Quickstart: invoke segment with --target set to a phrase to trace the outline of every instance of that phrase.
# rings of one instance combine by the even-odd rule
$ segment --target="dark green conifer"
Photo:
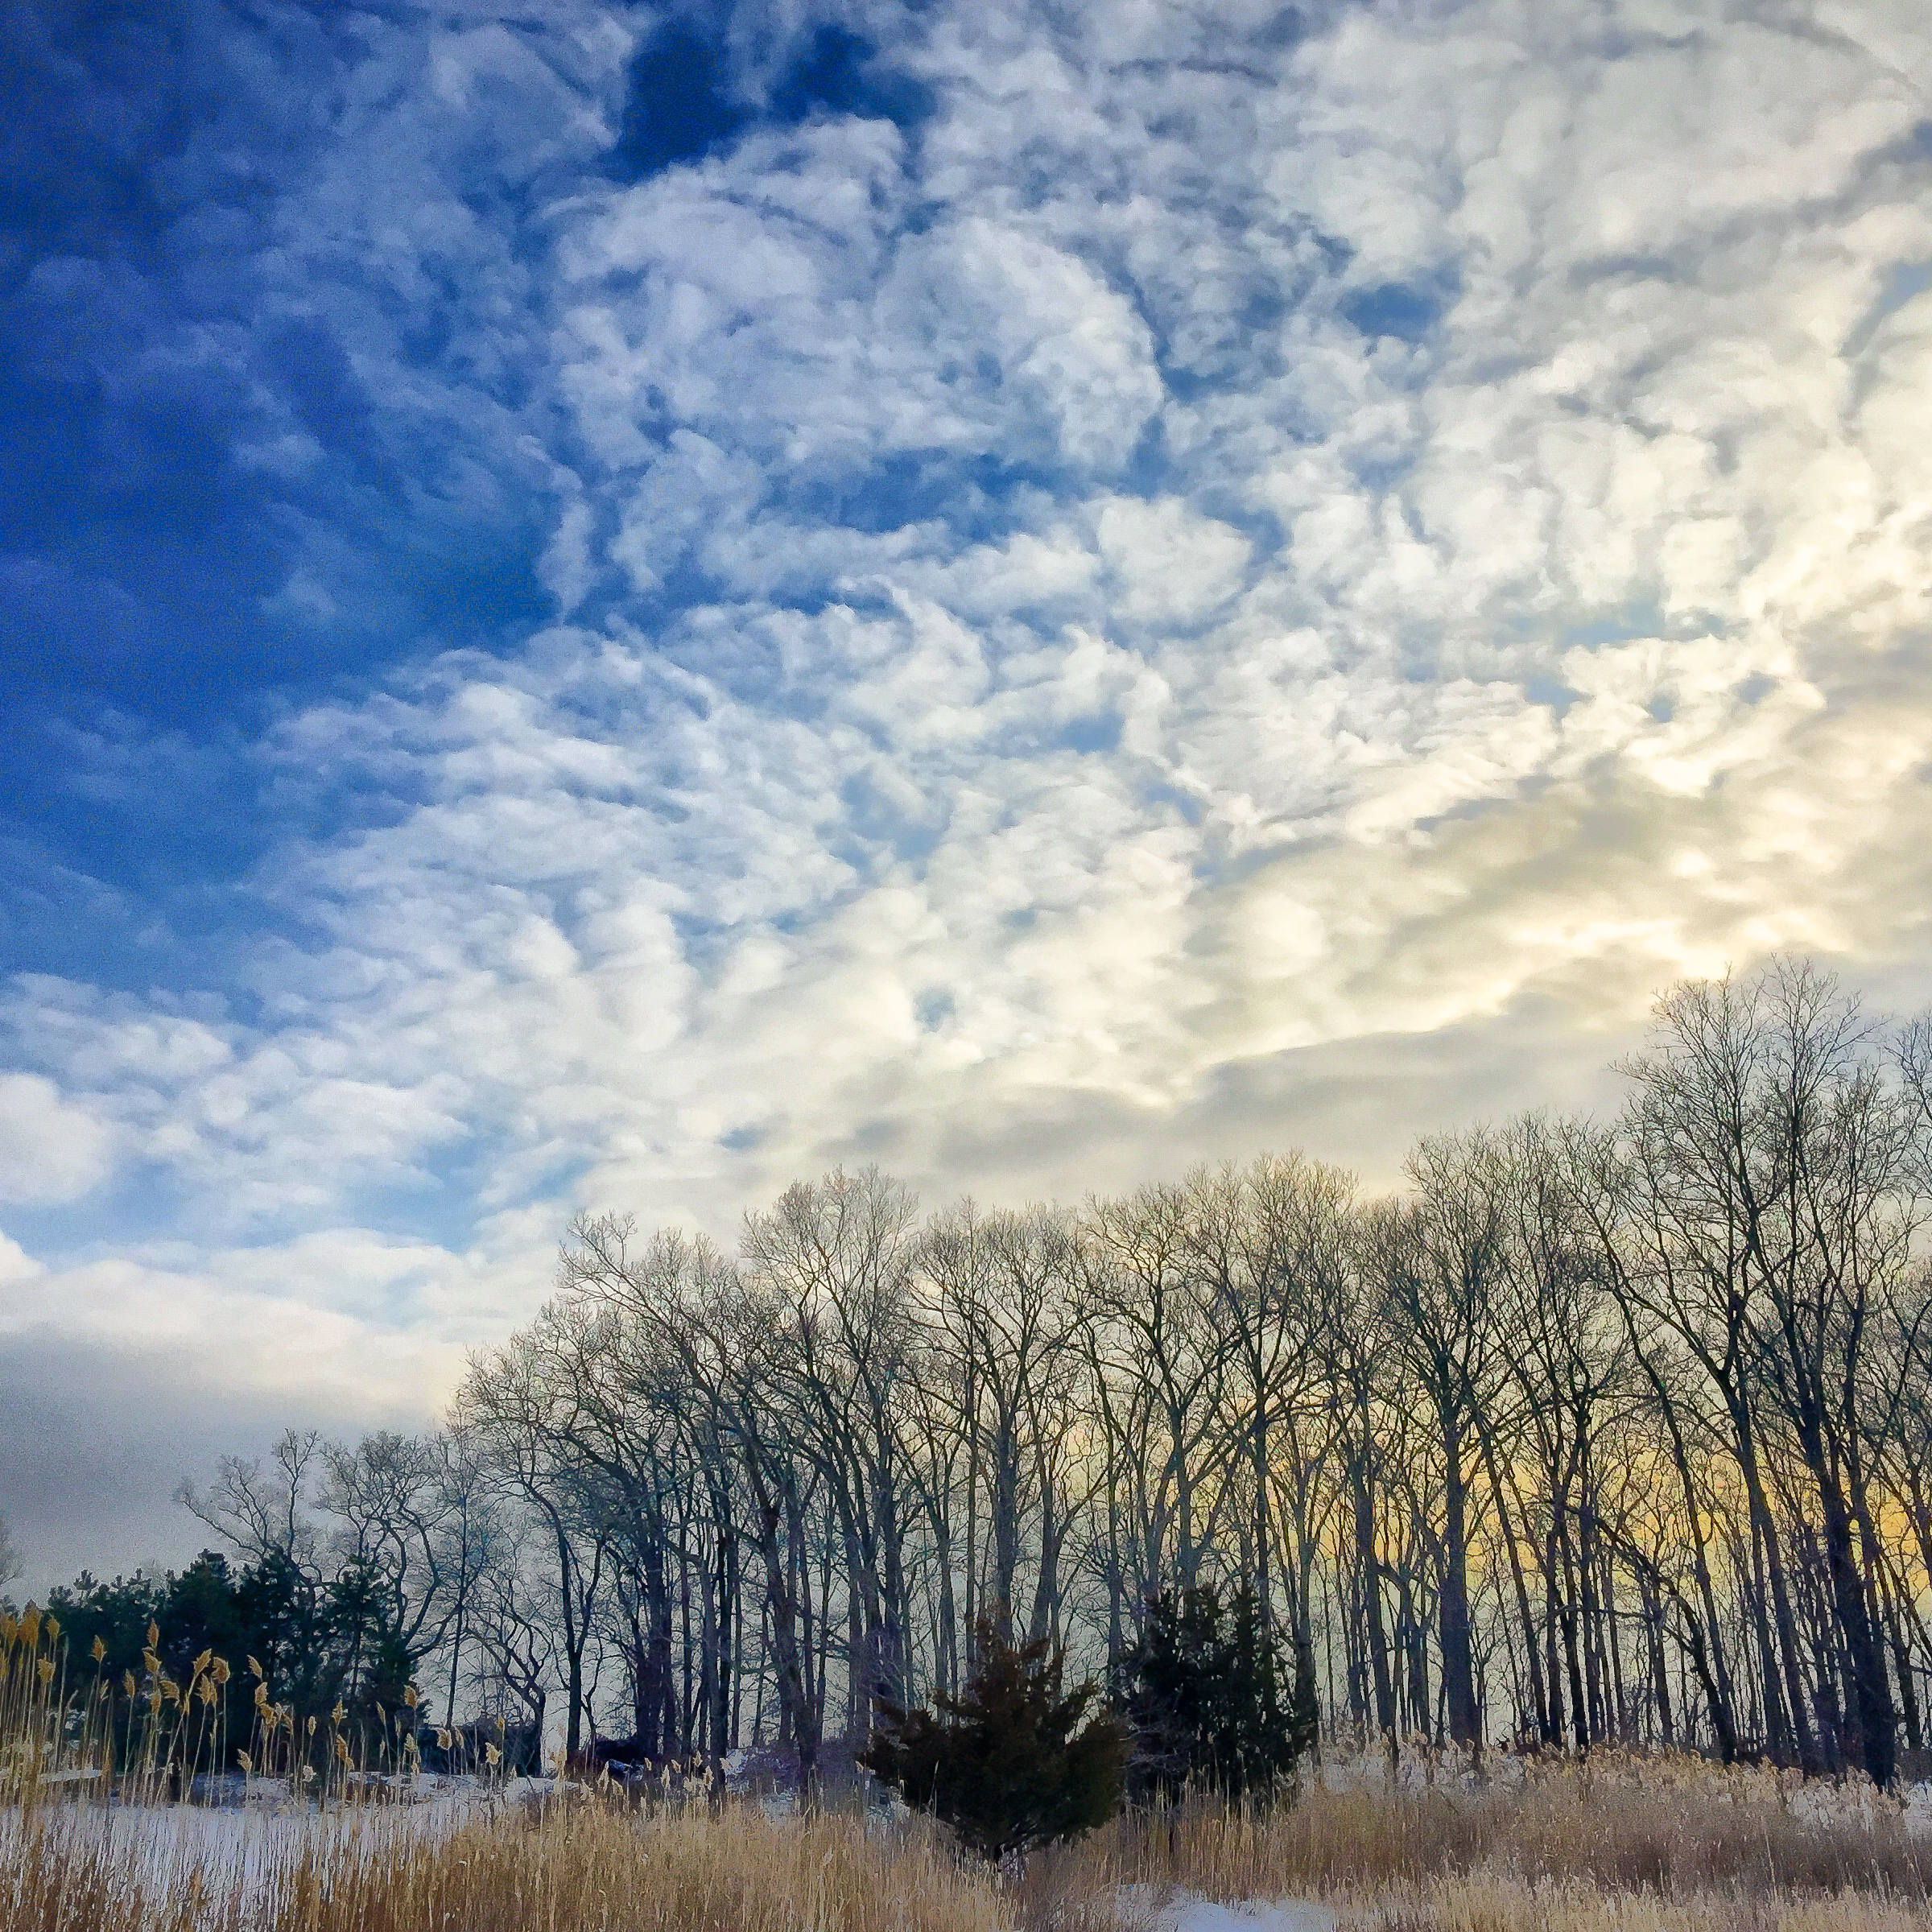
[[[1264,1626],[1254,1593],[1243,1586],[1225,1605],[1213,1587],[1162,1593],[1150,1606],[1141,1636],[1116,1668],[1117,1698],[1133,1735],[1129,1788],[1137,1800],[1176,1798],[1189,1783],[1237,1800],[1267,1798],[1291,1783],[1300,1761],[1315,1744],[1319,1720],[1311,1652],[1298,1644],[1292,1674],[1281,1636]]]
[[[936,1710],[887,1710],[887,1723],[861,1761],[901,1790],[910,1804],[935,1812],[972,1849],[995,1861],[1092,1829],[1113,1814],[1121,1802],[1128,1739],[1121,1724],[1106,1711],[1086,1717],[1097,1687],[1090,1682],[1064,1690],[1063,1657],[1042,1640],[1017,1646],[1001,1637],[990,1617],[976,1626],[976,1662],[961,1695],[935,1699]]]

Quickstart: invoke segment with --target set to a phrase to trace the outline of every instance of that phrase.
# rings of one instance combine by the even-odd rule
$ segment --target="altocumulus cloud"
[[[62,1351],[149,1365],[150,1411],[176,1418],[215,1389],[252,1429],[266,1391],[340,1418],[423,1411],[470,1341],[527,1310],[569,1212],[612,1204],[712,1226],[799,1171],[876,1158],[934,1192],[1068,1193],[1264,1144],[1302,1141],[1385,1174],[1412,1127],[1532,1100],[1583,1099],[1661,982],[1797,946],[1902,999],[1923,987],[1932,605],[1932,29],[1919,6],[1492,1],[1286,10],[1224,6],[694,10],[460,6],[313,23],[189,10],[178,48],[242,79],[177,101],[139,205],[72,214],[31,254],[7,324],[95,413],[93,469],[45,479],[85,514],[10,537],[9,592],[82,669],[35,714],[40,790],[15,833],[23,952],[6,998],[0,1286],[12,1360],[46,1364],[49,1431],[88,1426],[90,1384]],[[108,852],[100,812],[174,828]]]

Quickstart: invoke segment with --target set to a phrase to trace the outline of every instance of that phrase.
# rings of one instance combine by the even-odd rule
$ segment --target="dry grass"
[[[170,1682],[151,1649],[145,1678],[109,1684],[97,1666],[71,1681],[57,1628],[32,1615],[0,1622],[0,1932],[1105,1932],[1152,1924],[1179,1893],[1224,1901],[1298,1898],[1326,1901],[1347,1932],[1888,1932],[1932,1926],[1932,1835],[1912,1835],[1896,1806],[1864,1785],[1808,1785],[1769,1772],[1721,1772],[1695,1759],[1620,1757],[1492,1766],[1488,1782],[1455,1767],[1416,1761],[1394,1788],[1366,1766],[1264,1818],[1203,1804],[1133,1817],[1003,1878],[965,1862],[923,1820],[891,1828],[849,1814],[773,1821],[756,1806],[641,1811],[584,1793],[538,1812],[493,1803],[500,1773],[469,1786],[469,1807],[413,1811],[365,1798],[412,1785],[413,1742],[388,1740],[376,1765],[355,1763],[338,1713],[312,1738],[258,1682],[246,1769],[255,1794],[295,1801],[290,1814],[257,1817],[154,1801],[191,1790],[196,1769],[223,1763],[221,1660],[204,1653],[184,1686]]]
[[[650,1814],[591,1799],[440,1826],[402,1812],[347,1810],[308,1818],[244,1821],[212,1849],[167,1835],[167,1814],[43,1804],[0,1817],[0,1932],[1104,1932],[1153,1922],[1178,1891],[1228,1901],[1302,1897],[1328,1901],[1347,1932],[1885,1932],[1932,1926],[1932,1839],[1908,1835],[1893,1808],[1856,1790],[1839,1791],[1666,1762],[1550,1768],[1515,1790],[1311,1790],[1295,1810],[1259,1820],[1198,1806],[1159,1818],[1133,1817],[1078,1845],[1042,1856],[1011,1881],[964,1863],[923,1823],[888,1829],[852,1815],[771,1820],[753,1806]]]
[[[1924,1932],[1929,1921],[1924,1903],[1861,1892],[1794,1897],[1736,1891],[1662,1894],[1654,1890],[1606,1891],[1587,1882],[1528,1880],[1492,1875],[1453,1877],[1401,1885],[1375,1897],[1344,1903],[1337,1932]]]
[[[753,1809],[736,1809],[721,1821],[699,1813],[654,1816],[588,1802],[538,1817],[510,1814],[429,1837],[369,1814],[258,1852],[250,1864],[218,1856],[162,1864],[140,1843],[109,1844],[97,1814],[43,1810],[19,1826],[10,1844],[0,1830],[0,1926],[10,1932],[992,1932],[1010,1922],[993,1879],[962,1866],[923,1831],[870,1838],[861,1820],[836,1817],[774,1823]]]
[[[1125,1818],[1084,1856],[1107,1857],[1131,1880],[1172,1879],[1212,1898],[1327,1896],[1439,1877],[1496,1873],[1527,1880],[1584,1881],[1609,1893],[1741,1891],[1759,1895],[1878,1892],[1922,1902],[1932,1899],[1932,1838],[1909,1833],[1898,1806],[1863,1786],[1805,1786],[1769,1772],[1722,1772],[1697,1759],[1605,1757],[1536,1767],[1515,1787],[1387,1790],[1312,1789],[1294,1808],[1257,1820],[1215,1806],[1186,1809],[1172,1818]]]
[[[89,1659],[71,1658],[58,1620],[30,1604],[19,1616],[0,1611],[0,1805],[24,1806],[85,1796],[151,1806],[192,1794],[197,1776],[236,1769],[248,1780],[284,1785],[322,1802],[369,1798],[420,1771],[414,1688],[404,1692],[405,1707],[349,1735],[343,1706],[299,1723],[293,1704],[277,1703],[260,1663],[252,1657],[237,1667],[208,1648],[192,1660],[184,1683],[171,1675],[158,1651],[162,1633],[151,1622],[139,1675],[129,1670],[117,1681],[105,1670],[105,1645],[97,1637]],[[253,1691],[231,1738],[229,1685],[237,1677]],[[493,1774],[502,1753],[488,1744],[475,1771]]]
[[[1761,1932],[1889,1932],[1892,1926],[1932,1927],[1932,1837],[1909,1832],[1899,1806],[1862,1785],[1804,1785],[1769,1772],[1722,1772],[1696,1759],[1608,1757],[1534,1767],[1512,1787],[1311,1789],[1295,1808],[1258,1819],[1208,1805],[1121,1819],[1108,1831],[1038,1861],[1029,1885],[1040,1894],[1090,1900],[1129,1886],[1144,1901],[1179,1890],[1224,1901],[1299,1898],[1323,1900],[1341,1912],[1344,1926],[1385,1932],[1674,1932],[1694,1926]]]

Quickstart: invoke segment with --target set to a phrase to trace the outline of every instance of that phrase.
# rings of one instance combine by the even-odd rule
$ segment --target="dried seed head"
[[[42,1685],[50,1684],[55,1674],[54,1662],[50,1658],[40,1658],[37,1664],[37,1673]]]
[[[265,1670],[258,1659],[251,1654],[247,1657],[247,1667],[251,1674],[258,1680],[265,1681]]]
[[[103,1638],[97,1633],[91,1646],[91,1652],[93,1660],[99,1665],[104,1662],[106,1653],[106,1648]]]
[[[61,1626],[58,1619],[50,1614],[45,1619],[45,1629],[50,1646],[58,1641]]]
[[[419,1702],[418,1694],[413,1685],[407,1687],[403,1693],[403,1703],[411,1709],[415,1709]]]
[[[229,1682],[232,1674],[231,1670],[226,1660],[217,1656],[214,1660],[212,1669],[212,1674],[216,1683],[224,1686]]]
[[[40,1624],[40,1613],[37,1607],[30,1602],[19,1620],[19,1634],[21,1642],[31,1650],[37,1643]]]
[[[317,1727],[317,1719],[312,1714],[308,1721],[307,1733],[311,1738],[315,1735]]]
[[[192,1675],[197,1677],[208,1669],[213,1654],[211,1649],[204,1649],[192,1662]]]
[[[126,1695],[131,1699],[136,1695],[136,1682],[132,1670],[125,1670],[123,1675],[123,1686]]]
[[[485,1754],[486,1764],[493,1767],[500,1762],[502,1754],[497,1746],[493,1743],[486,1743],[485,1748]]]
[[[157,1649],[160,1634],[157,1624],[151,1620],[147,1633],[147,1647],[151,1651]]]
[[[250,1753],[238,1749],[236,1754],[237,1761],[246,1774],[251,1774],[254,1768],[252,1758]]]
[[[15,1639],[19,1627],[14,1616],[10,1612],[0,1612],[0,1645],[10,1646]]]

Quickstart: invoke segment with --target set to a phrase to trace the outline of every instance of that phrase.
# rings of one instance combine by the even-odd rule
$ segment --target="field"
[[[149,1645],[147,1681],[69,1670],[57,1622],[34,1612],[0,1626],[0,1932],[1231,1932],[1244,1924],[1300,1932],[1884,1932],[1932,1926],[1932,1786],[1899,1800],[1856,1778],[1835,1783],[1662,1754],[1468,1759],[1422,1750],[1328,1760],[1292,1802],[1258,1815],[1204,1802],[1125,1814],[1094,1835],[997,1872],[962,1856],[941,1828],[844,1786],[805,1816],[781,1793],[709,1802],[701,1793],[507,1777],[500,1752],[488,1744],[460,1776],[424,1774],[412,1715],[378,1732],[374,1753],[353,1750],[342,1710],[303,1724],[273,1701],[254,1666],[247,1745],[225,1742],[226,1666],[205,1650],[178,1683]]]
[[[0,1816],[0,1932],[1045,1932],[1274,1926],[1291,1932],[1899,1932],[1932,1925],[1932,1816],[1856,1785],[1802,1785],[1765,1772],[1721,1773],[1695,1760],[1609,1758],[1526,1767],[1506,1759],[1483,1779],[1413,1764],[1396,1786],[1367,1765],[1331,1768],[1292,1808],[1257,1820],[1206,1806],[1134,1817],[1003,1876],[964,1863],[925,1822],[831,1806],[815,1817],[774,1816],[753,1802],[652,1808],[580,1794],[401,1805],[351,1805],[295,1814],[35,1801]]]

